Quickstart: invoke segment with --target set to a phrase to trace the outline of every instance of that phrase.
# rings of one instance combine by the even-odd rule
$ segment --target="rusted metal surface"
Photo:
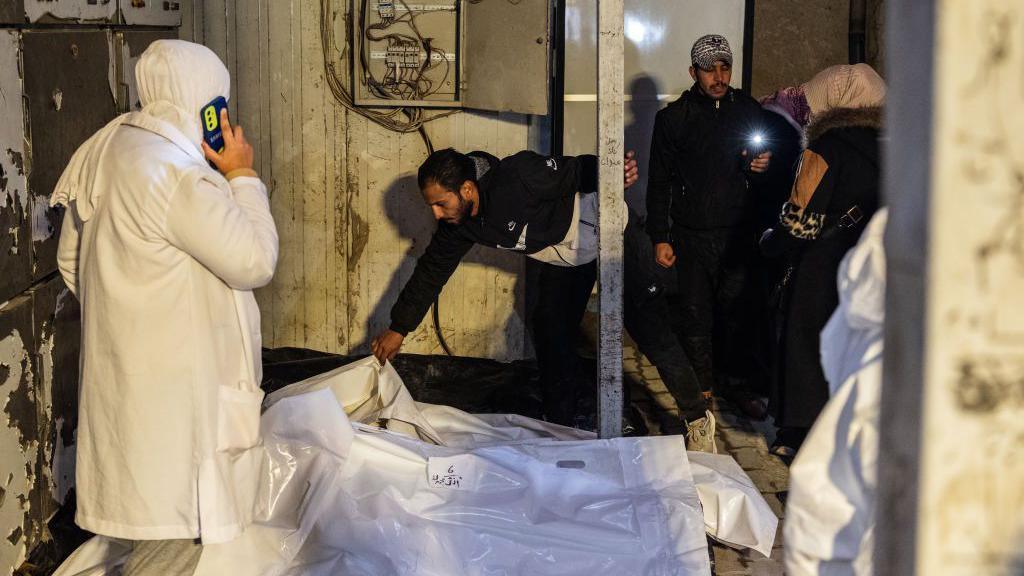
[[[623,0],[599,0],[598,13],[598,137],[599,183],[599,344],[598,352],[599,372],[598,424],[600,437],[605,438],[621,436],[622,391],[623,270],[623,233],[627,216],[623,196],[623,164],[624,116],[623,99],[624,41],[623,37],[624,19]]]
[[[0,90],[4,97],[0,99],[0,115],[4,120],[0,125],[0,304],[28,288],[31,282],[31,264],[29,199],[26,175],[24,125],[20,120],[22,116],[22,81],[20,73],[20,34],[13,30],[2,30],[0,34]]]
[[[16,567],[25,559],[27,552],[41,539],[42,527],[40,493],[37,488],[39,451],[37,401],[35,387],[36,376],[35,347],[32,332],[32,298],[25,294],[10,301],[0,310],[0,567]]]
[[[62,211],[49,208],[48,200],[55,184],[74,151],[90,136],[116,115],[116,106],[109,84],[102,80],[108,78],[111,66],[108,33],[104,31],[50,31],[35,30],[23,32],[24,91],[26,96],[32,165],[28,178],[31,208],[32,272],[33,280],[38,280],[56,270],[56,254]]]

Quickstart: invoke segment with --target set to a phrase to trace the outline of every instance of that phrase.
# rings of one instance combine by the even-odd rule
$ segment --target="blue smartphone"
[[[219,153],[224,151],[224,142],[221,123],[221,111],[227,108],[227,104],[226,100],[223,96],[219,96],[201,108],[200,113],[201,122],[203,127],[203,139],[211,149]]]

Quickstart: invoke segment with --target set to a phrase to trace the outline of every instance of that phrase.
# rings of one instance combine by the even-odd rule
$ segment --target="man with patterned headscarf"
[[[762,125],[762,109],[754,99],[730,86],[733,56],[727,39],[713,33],[699,38],[692,47],[690,74],[695,84],[656,116],[652,140],[647,197],[647,229],[654,243],[656,262],[666,268],[676,265],[679,282],[683,345],[696,372],[700,386],[707,394],[714,380],[713,355],[730,361],[718,366],[740,380],[752,377],[751,343],[742,340],[750,331],[747,326],[753,316],[749,309],[750,267],[756,259],[758,233],[755,198],[748,180],[767,170],[771,152],[762,152],[752,159],[753,142]],[[713,417],[710,413],[688,415],[687,427],[713,427]],[[745,412],[764,412],[760,401],[748,401]],[[722,347],[713,351],[713,333],[719,333]]]
[[[67,207],[57,255],[61,275],[82,306],[81,380],[76,475],[78,525],[94,533],[132,541],[132,552],[122,574],[192,574],[204,545],[233,539],[252,521],[263,454],[259,431],[261,364],[260,318],[252,290],[269,283],[275,268],[279,242],[264,185],[252,169],[253,152],[239,127],[231,127],[222,113],[224,149],[216,153],[204,143],[199,110],[219,96],[229,98],[230,77],[216,54],[201,45],[175,40],[159,40],[143,52],[136,69],[142,109],[119,116],[85,142],[74,155],[52,194],[51,204]]]

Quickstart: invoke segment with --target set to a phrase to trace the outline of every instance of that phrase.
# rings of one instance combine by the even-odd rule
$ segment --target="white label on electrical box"
[[[384,60],[388,58],[388,51],[370,51],[370,58],[376,60]],[[445,53],[443,58],[451,62],[456,61],[456,55],[451,53]],[[437,61],[442,60],[442,55],[434,51],[431,56],[432,60]],[[419,57],[421,61],[425,58],[425,52],[419,51]],[[400,51],[405,52],[405,49]]]
[[[406,11],[415,12],[420,11],[424,12],[435,11],[455,11],[455,3],[447,4],[421,4],[397,2],[394,6],[396,11]]]
[[[477,474],[475,457],[468,455],[460,455],[449,457],[436,457],[428,458],[427,468],[429,485],[433,488],[456,490],[475,490],[474,484]]]

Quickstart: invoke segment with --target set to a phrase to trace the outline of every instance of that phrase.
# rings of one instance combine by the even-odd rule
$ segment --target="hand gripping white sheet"
[[[261,427],[270,462],[261,499],[262,519],[237,540],[205,548],[197,574],[319,575],[336,574],[359,576],[452,575],[709,575],[705,527],[720,541],[768,552],[774,539],[775,517],[739,468],[727,456],[704,461],[696,468],[709,488],[695,486],[681,437],[657,437],[596,440],[592,434],[513,415],[472,415],[447,407],[415,403],[390,365],[381,369],[371,357],[288,387],[268,397]],[[112,574],[113,552],[127,553],[100,536],[86,544],[56,574]],[[701,504],[715,506],[714,521],[701,514]]]

